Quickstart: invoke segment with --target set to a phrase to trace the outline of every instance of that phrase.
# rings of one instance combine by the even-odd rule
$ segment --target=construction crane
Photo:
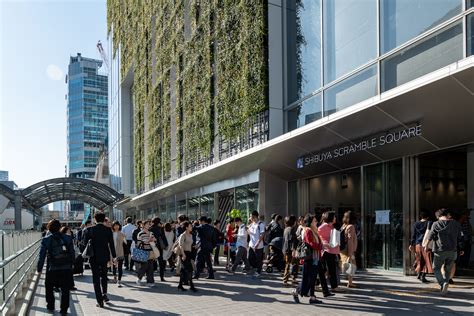
[[[102,59],[105,64],[107,69],[107,74],[109,71],[109,64],[107,56],[100,40],[99,40],[96,46],[100,54]]]

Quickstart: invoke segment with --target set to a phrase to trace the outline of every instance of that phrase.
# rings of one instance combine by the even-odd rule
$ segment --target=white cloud
[[[64,75],[61,69],[56,65],[51,64],[47,66],[46,71],[47,76],[52,80],[62,80],[64,76]]]

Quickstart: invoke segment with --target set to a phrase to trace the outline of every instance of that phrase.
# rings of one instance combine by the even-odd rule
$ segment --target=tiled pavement
[[[409,315],[422,313],[431,315],[442,314],[474,315],[474,279],[456,279],[456,285],[452,286],[447,297],[440,297],[437,286],[433,283],[426,285],[421,284],[413,277],[405,277],[398,274],[375,271],[364,272],[357,275],[356,282],[361,287],[354,289],[344,289],[331,299],[324,299],[322,305],[309,305],[306,298],[302,299],[300,304],[295,304],[290,294],[291,288],[281,287],[281,279],[277,274],[265,275],[260,279],[253,279],[242,274],[228,275],[221,267],[217,267],[216,280],[199,279],[196,283],[199,292],[177,292],[177,277],[167,273],[167,283],[158,282],[154,288],[138,287],[132,274],[126,274],[123,279],[123,288],[118,288],[115,284],[109,283],[109,297],[112,303],[104,309],[97,308],[94,295],[90,270],[86,270],[84,276],[76,276],[75,280],[78,290],[73,293],[70,312],[73,315],[242,315],[246,314],[271,315],[315,315],[323,313],[327,316],[334,315]],[[44,277],[40,281],[29,315],[45,315]],[[56,308],[59,309],[59,298],[57,294]],[[321,292],[316,294],[321,299]]]

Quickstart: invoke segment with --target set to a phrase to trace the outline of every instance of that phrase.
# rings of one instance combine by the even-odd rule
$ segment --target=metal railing
[[[0,254],[1,258],[0,265],[0,313],[4,314],[7,307],[13,303],[11,299],[15,297],[15,293],[21,292],[28,275],[32,275],[38,258],[38,253],[42,236],[40,232],[36,231],[0,231]]]

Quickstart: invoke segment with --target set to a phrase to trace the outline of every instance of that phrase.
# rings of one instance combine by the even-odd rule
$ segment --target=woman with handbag
[[[350,288],[356,287],[353,283],[353,274],[355,273],[356,265],[355,253],[357,250],[357,236],[355,227],[356,219],[355,213],[351,211],[345,211],[343,218],[343,225],[341,229],[341,241],[343,240],[346,242],[341,242],[340,248],[341,264],[341,270],[347,274],[348,282],[347,287]]]
[[[182,291],[187,291],[182,285],[189,283],[191,291],[195,292],[197,291],[193,284],[192,277],[193,270],[192,259],[193,237],[192,233],[193,227],[190,222],[186,221],[181,224],[181,225],[185,231],[179,237],[178,242],[178,246],[176,251],[179,256],[181,260],[182,266],[180,275],[180,279],[178,289]]]
[[[431,255],[431,249],[424,249],[427,245],[427,241],[424,240],[431,227],[432,223],[429,219],[429,216],[427,212],[422,211],[420,214],[420,220],[416,222],[413,226],[413,232],[409,248],[409,252],[415,252],[415,262],[414,266],[417,274],[417,278],[423,283],[430,283],[426,278],[426,273],[433,273]]]
[[[315,295],[315,288],[318,270],[320,256],[320,252],[322,248],[322,243],[318,233],[317,222],[315,217],[309,214],[304,218],[305,227],[302,232],[303,236],[303,240],[297,251],[298,252],[297,256],[301,259],[303,266],[303,274],[302,279],[297,289],[294,289],[292,293],[294,301],[299,304],[299,295],[304,296],[310,296],[309,303],[312,304],[319,304],[323,301],[318,300]]]
[[[318,231],[319,235],[321,238],[323,246],[323,253],[321,259],[322,263],[322,267],[326,268],[329,275],[329,279],[331,286],[333,290],[337,289],[338,285],[337,264],[338,255],[340,252],[339,248],[339,244],[335,244],[331,243],[331,234],[336,235],[333,231],[336,220],[335,211],[327,211],[322,214],[322,222],[324,223],[319,226]],[[324,295],[330,295],[329,292]]]
[[[126,238],[124,233],[122,233],[121,229],[121,225],[118,221],[114,221],[112,225],[112,230],[114,243],[117,259],[117,263],[112,266],[113,271],[114,281],[117,283],[118,287],[122,287],[121,283],[121,279],[123,274],[123,265],[125,257],[124,254],[124,248],[127,244]],[[117,276],[117,269],[118,271],[118,279]]]
[[[151,243],[156,242],[156,239],[151,231],[149,231],[152,221],[148,220],[143,223],[142,231],[138,233],[137,237],[137,241],[136,248],[133,250],[136,251],[136,249],[144,251],[148,253],[147,258],[141,260],[141,262],[137,262],[136,258],[134,258],[135,263],[139,263],[138,274],[137,285],[142,285],[142,279],[146,274],[146,283],[150,285],[150,286],[154,286],[153,263],[156,258],[152,247]]]

